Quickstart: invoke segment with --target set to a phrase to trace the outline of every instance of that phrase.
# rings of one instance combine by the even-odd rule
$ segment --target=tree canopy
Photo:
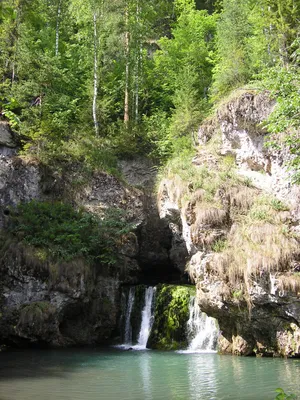
[[[234,89],[254,81],[271,90],[279,99],[279,107],[267,124],[272,135],[282,129],[287,132],[286,143],[298,158],[299,99],[299,30],[300,6],[296,0],[217,0],[157,0],[112,0],[108,2],[101,0],[3,0],[0,5],[0,118],[8,121],[21,139],[24,152],[33,153],[45,161],[61,156],[88,159],[103,167],[116,157],[126,157],[135,154],[147,154],[161,162],[170,156],[193,132],[215,102]]]

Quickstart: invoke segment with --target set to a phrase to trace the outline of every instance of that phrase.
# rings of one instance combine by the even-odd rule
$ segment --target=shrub
[[[285,393],[285,391],[281,388],[277,388],[275,391],[277,394],[275,398],[275,400],[291,400],[296,399],[296,396],[293,394],[289,394]]]
[[[9,230],[18,240],[38,249],[42,249],[47,252],[47,256],[54,260],[64,260],[69,261],[75,258],[82,257],[86,258],[89,262],[98,262],[108,264],[114,264],[116,261],[116,248],[118,241],[122,235],[126,233],[132,228],[125,220],[123,210],[117,209],[106,210],[103,214],[102,219],[96,216],[83,210],[76,211],[70,205],[58,202],[44,202],[30,201],[32,202],[19,204],[17,208],[12,211],[10,219]]]

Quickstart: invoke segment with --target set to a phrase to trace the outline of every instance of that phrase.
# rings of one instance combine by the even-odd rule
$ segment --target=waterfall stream
[[[147,342],[148,340],[153,323],[154,317],[154,312],[153,301],[155,292],[155,288],[151,287],[145,288],[144,300],[141,306],[144,306],[141,310],[141,324],[139,328],[139,332],[136,345],[133,338],[137,336],[133,334],[132,323],[132,313],[136,311],[136,306],[135,302],[140,301],[138,294],[135,287],[131,287],[126,298],[125,316],[124,331],[124,344],[118,347],[127,349],[142,350],[146,349]]]
[[[126,290],[126,296],[123,297],[126,302],[123,309],[123,345],[119,346],[122,348],[136,350],[145,350],[154,321],[154,306],[156,302],[154,301],[156,289],[155,287],[147,287],[140,285]],[[186,327],[186,333],[188,344],[188,348],[182,352],[186,353],[203,352],[216,352],[219,330],[217,320],[208,316],[202,312],[195,297],[190,295],[189,312],[189,316]]]
[[[195,297],[191,297],[189,308],[189,319],[187,325],[187,329],[189,344],[188,348],[185,352],[212,352],[216,351],[217,342],[219,333],[218,324],[216,319],[209,317],[204,313],[201,310],[199,306]]]
[[[153,315],[153,308],[152,306],[154,293],[156,289],[152,287],[148,287],[145,291],[145,303],[144,308],[142,312],[142,317],[141,326],[138,339],[138,342],[136,346],[133,347],[136,349],[146,349],[147,342],[149,337],[153,321],[154,316]]]
[[[134,303],[135,297],[135,288],[133,287],[131,287],[129,291],[127,305],[125,319],[125,332],[124,337],[125,345],[131,345],[132,341],[132,329],[130,320],[131,316],[132,308]]]

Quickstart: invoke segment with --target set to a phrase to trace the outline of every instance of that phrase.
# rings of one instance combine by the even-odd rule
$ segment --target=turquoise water
[[[215,354],[180,354],[173,352],[135,351],[123,351],[115,349],[103,349],[83,350],[74,349],[59,351],[29,350],[0,353],[0,400],[110,400],[141,400],[228,399],[233,400],[250,399],[260,400],[275,399],[274,389],[281,386],[285,391],[300,394],[300,360],[288,360],[267,358],[263,359],[222,356]]]

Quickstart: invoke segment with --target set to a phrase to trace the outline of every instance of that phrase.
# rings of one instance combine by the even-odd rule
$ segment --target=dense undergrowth
[[[110,209],[103,211],[102,217],[96,216],[83,210],[74,210],[71,205],[58,202],[45,202],[31,201],[31,202],[19,204],[16,209],[11,209],[9,220],[8,231],[13,238],[20,242],[33,248],[35,256],[42,261],[50,260],[55,262],[60,261],[70,261],[74,259],[83,259],[90,263],[111,265],[116,263],[117,259],[117,254],[116,249],[123,235],[129,232],[134,227],[126,222],[125,215],[123,211],[119,209]]]

